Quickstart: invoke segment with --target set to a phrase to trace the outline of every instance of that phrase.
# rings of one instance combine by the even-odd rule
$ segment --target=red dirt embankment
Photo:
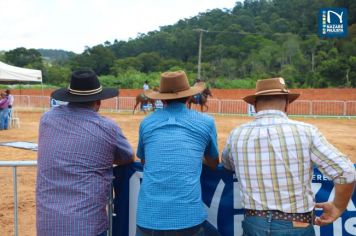
[[[330,88],[326,89],[292,89],[291,92],[296,92],[301,94],[299,100],[331,100],[348,101],[352,101],[356,100],[356,89],[342,88]],[[247,95],[253,94],[256,91],[253,89],[212,89],[212,93],[215,99],[233,99],[231,100],[241,99]],[[42,96],[42,90],[21,89],[23,90],[14,90],[11,92],[15,95],[33,95]],[[138,94],[142,93],[142,89],[120,89],[120,97],[134,97]],[[44,96],[49,96],[53,90],[48,89],[44,90]]]

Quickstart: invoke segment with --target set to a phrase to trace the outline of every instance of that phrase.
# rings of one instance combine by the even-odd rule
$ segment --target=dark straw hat
[[[277,78],[275,78],[260,80],[258,80],[256,84],[256,91],[254,95],[250,95],[243,98],[244,101],[250,104],[254,105],[255,101],[258,96],[264,96],[283,95],[287,95],[288,97],[289,103],[291,103],[295,100],[301,95],[296,93],[291,93],[286,87],[286,85],[284,79],[280,77]]]
[[[165,72],[161,74],[160,84],[159,91],[150,90],[146,90],[144,93],[148,98],[155,99],[168,100],[175,99],[192,96],[201,92],[205,89],[205,83],[202,82],[198,83],[194,86],[190,87],[188,79],[184,71],[177,71],[173,72]]]
[[[78,70],[73,72],[71,76],[71,80],[68,88],[62,88],[55,91],[51,94],[51,97],[57,100],[68,102],[87,102],[107,99],[118,96],[118,89],[110,88],[102,88],[96,74],[92,70],[88,70],[82,69],[84,70]]]

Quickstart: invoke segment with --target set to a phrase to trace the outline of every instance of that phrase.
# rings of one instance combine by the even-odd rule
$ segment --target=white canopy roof
[[[41,70],[30,69],[17,67],[6,64],[0,61],[0,83],[3,81],[10,82],[14,82],[18,81],[18,82],[22,81],[27,82],[42,82],[42,74]]]

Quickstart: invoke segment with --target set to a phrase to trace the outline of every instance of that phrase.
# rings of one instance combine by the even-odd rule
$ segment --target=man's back
[[[233,158],[237,176],[241,179],[240,184],[242,185],[243,203],[245,208],[261,210],[278,210],[284,212],[302,213],[312,211],[314,207],[314,201],[310,184],[312,176],[312,170],[314,163],[327,175],[339,182],[343,181],[340,159],[345,159],[344,155],[337,151],[329,144],[325,140],[314,126],[304,123],[288,119],[284,112],[272,110],[266,110],[258,113],[255,120],[249,123],[243,125],[233,130],[227,142],[227,149],[223,152],[230,152]],[[352,171],[349,178],[354,178]],[[334,157],[336,161],[329,161],[333,159]]]
[[[130,149],[125,150],[126,140],[123,140],[123,150],[118,154],[118,139],[122,137],[120,129],[112,122],[102,117],[91,109],[68,106],[54,107],[41,118],[39,134],[38,161],[37,188],[37,224],[39,235],[85,235],[96,235],[106,230],[108,226],[107,216],[105,207],[110,188],[112,177],[111,167],[115,156],[120,156],[124,158],[130,158]]]
[[[137,224],[142,227],[153,229],[179,229],[186,228],[200,224],[206,219],[206,213],[201,199],[200,176],[202,165],[202,160],[205,154],[214,158],[218,158],[218,153],[216,141],[216,132],[214,122],[212,118],[194,111],[186,109],[185,104],[179,103],[172,103],[162,110],[156,112],[144,119],[140,128],[140,137],[137,154],[138,157],[145,160],[143,179],[138,204]]]
[[[335,221],[345,209],[353,191],[356,174],[354,167],[350,160],[330,144],[326,140],[320,132],[314,126],[300,122],[289,120],[286,113],[290,104],[298,98],[300,94],[289,91],[283,78],[278,77],[256,81],[256,93],[244,97],[243,100],[254,107],[257,112],[255,120],[233,130],[228,137],[226,145],[222,154],[222,161],[227,169],[235,170],[242,195],[242,204],[245,209],[244,218],[242,224],[244,235],[315,235],[313,224],[323,225]],[[335,183],[335,196],[333,201],[315,204],[311,183],[314,164]],[[324,210],[320,217],[314,218],[314,207],[319,207]]]

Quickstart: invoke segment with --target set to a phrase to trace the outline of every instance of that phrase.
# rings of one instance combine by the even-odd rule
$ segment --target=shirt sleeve
[[[139,129],[139,139],[137,149],[136,156],[140,159],[145,159],[144,151],[143,138],[142,124],[141,122]]]
[[[3,98],[5,99],[1,99],[0,102],[0,106],[7,102],[8,100],[8,98]]]
[[[332,145],[328,143],[324,136],[319,132],[317,128],[311,131],[313,135],[311,148],[310,152],[312,160],[318,167],[322,173],[332,179],[335,184],[342,184],[351,183],[356,181],[356,175],[355,168],[351,161],[343,154],[339,151]]]
[[[207,156],[211,157],[212,159],[216,159],[219,157],[219,153],[217,139],[217,133],[215,123],[216,122],[212,121],[210,137],[210,141],[207,146],[205,150],[204,155]]]
[[[226,144],[223,150],[222,155],[222,162],[224,167],[229,170],[235,171],[235,167],[232,155],[231,148],[231,140],[232,134],[230,134],[230,135],[227,139]]]
[[[116,148],[115,155],[114,159],[116,160],[120,159],[121,160],[127,160],[132,158],[133,154],[133,150],[131,146],[126,138],[123,134],[120,128],[118,127],[116,143]]]
[[[13,105],[14,100],[14,96],[10,95],[12,96],[9,96],[9,105]]]

